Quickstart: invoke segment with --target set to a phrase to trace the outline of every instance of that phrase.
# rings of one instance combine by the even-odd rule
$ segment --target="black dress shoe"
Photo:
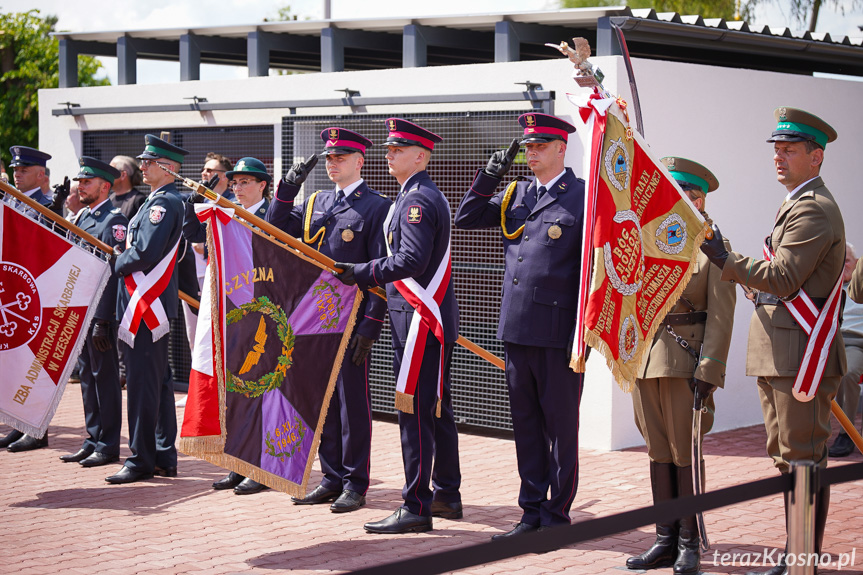
[[[11,452],[21,452],[33,450],[49,446],[48,445],[48,437],[47,433],[42,439],[38,439],[30,435],[25,434],[22,438],[14,442],[7,447],[7,450]]]
[[[491,538],[494,541],[498,541],[507,538],[538,530],[540,526],[535,526],[520,522],[515,524],[514,528],[505,533],[494,534]]]
[[[153,477],[153,473],[148,473],[141,471],[135,470],[129,467],[123,466],[117,473],[106,478],[106,482],[113,484],[125,484],[150,479]]]
[[[0,440],[0,448],[7,448],[8,446],[22,438],[24,434],[16,429],[12,429],[7,435]]]
[[[246,478],[238,473],[234,472],[230,472],[228,475],[219,480],[215,481],[212,485],[213,489],[218,490],[234,489],[236,487]]]
[[[845,433],[840,433],[837,437],[833,444],[829,449],[828,453],[830,457],[848,457],[853,451],[855,446],[849,435]]]
[[[399,507],[392,515],[381,521],[366,523],[363,528],[368,532],[382,534],[392,534],[415,533],[432,531],[432,516],[422,516],[411,513],[405,507]]]
[[[269,487],[253,480],[249,478],[245,478],[242,482],[233,489],[234,493],[238,495],[244,495],[257,493],[264,490],[269,489]]]
[[[302,498],[291,497],[291,500],[297,505],[309,505],[333,502],[340,494],[340,492],[327,489],[323,485],[319,485],[310,493],[306,497]]]
[[[433,501],[431,507],[431,513],[432,517],[437,517],[447,519],[459,519],[463,518],[463,507],[461,502],[449,503],[438,501]]]
[[[78,463],[83,467],[96,467],[105,465],[119,461],[119,455],[109,455],[99,452],[95,452]]]
[[[155,466],[154,471],[154,475],[162,477],[177,477],[177,466],[169,467],[165,467]]]
[[[336,500],[330,507],[331,512],[336,513],[342,513],[354,511],[358,509],[365,504],[365,497],[357,492],[350,490],[344,490]]]
[[[80,462],[89,457],[93,453],[93,449],[83,448],[76,452],[77,453],[63,455],[59,456],[59,459],[64,462]]]

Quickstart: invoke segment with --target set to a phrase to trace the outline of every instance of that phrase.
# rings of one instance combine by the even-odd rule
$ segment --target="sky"
[[[79,32],[131,30],[251,24],[275,18],[280,8],[287,5],[302,19],[323,20],[324,0],[209,0],[205,2],[185,0],[149,0],[145,3],[138,0],[0,0],[0,12],[17,12],[38,8],[43,15],[52,14],[58,16],[57,30]],[[348,19],[434,16],[464,14],[465,0],[437,0],[433,2],[412,0],[330,0],[332,19]],[[821,10],[817,31],[830,33],[832,37],[841,36],[862,37],[859,26],[863,26],[863,2],[850,0],[827,1]],[[469,0],[470,14],[550,10],[559,8],[558,0]],[[791,21],[788,8],[789,0],[769,0],[762,3],[749,25],[800,28]],[[179,80],[179,63],[139,60],[137,78],[139,84],[173,82]],[[201,65],[201,80],[210,80],[246,77],[248,70],[244,67],[205,65]],[[117,84],[117,58],[100,58],[104,67],[102,73]]]

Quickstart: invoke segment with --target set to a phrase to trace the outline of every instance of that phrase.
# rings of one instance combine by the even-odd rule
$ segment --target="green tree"
[[[617,6],[625,3],[630,9],[641,9],[652,8],[657,12],[676,12],[683,15],[700,15],[704,18],[722,18],[728,20],[750,20],[755,4],[760,0],[623,0],[560,0],[562,8],[574,8],[604,6]]]
[[[15,13],[0,13],[0,153],[7,166],[10,159],[8,148],[13,145],[38,146],[38,90],[59,87],[59,41],[50,35],[54,31],[58,19],[54,16],[41,16],[38,9],[25,12]],[[102,66],[98,60],[89,56],[79,56],[78,67],[78,86],[109,85],[109,79],[95,77]]]
[[[790,14],[794,22],[800,25],[805,25],[808,32],[815,32],[819,15],[820,9],[829,7],[834,9],[844,16],[846,12],[855,10],[861,6],[861,0],[818,0],[790,0]],[[782,0],[775,0],[781,6]]]

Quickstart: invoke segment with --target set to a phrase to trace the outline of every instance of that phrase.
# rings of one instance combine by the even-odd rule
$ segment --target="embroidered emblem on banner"
[[[629,187],[630,175],[630,162],[628,149],[619,137],[617,140],[612,140],[606,153],[604,163],[607,176],[611,184],[619,191],[623,191]]]
[[[603,249],[604,262],[606,274],[614,289],[626,296],[633,295],[640,289],[645,268],[641,242],[641,228],[638,218],[632,210],[617,211],[612,220],[619,225],[619,233],[615,234],[617,238],[617,245],[612,247],[610,242],[606,242]]]
[[[619,336],[619,356],[625,363],[630,361],[634,356],[639,344],[638,334],[636,330],[636,319],[634,315],[630,314],[623,320]]]
[[[294,455],[302,445],[307,429],[300,417],[295,415],[293,424],[289,421],[285,421],[271,433],[268,429],[265,440],[266,447],[265,453],[270,456],[278,459],[283,462]],[[277,449],[282,450],[277,452]]]
[[[115,240],[119,242],[125,240],[126,234],[126,227],[122,225],[113,225],[112,228],[112,234]]]
[[[325,330],[334,329],[338,327],[342,310],[344,306],[341,301],[342,297],[332,284],[322,280],[312,291],[312,295],[317,297],[316,306],[317,310],[320,314],[319,319],[321,323],[321,328]]]
[[[265,296],[261,296],[231,311],[226,314],[226,325],[230,326],[251,315],[256,315],[260,318],[253,348],[247,354],[237,376],[227,371],[228,379],[226,386],[227,391],[243,394],[247,397],[258,397],[269,391],[279,388],[285,378],[287,370],[292,366],[295,337],[293,330],[284,311]],[[275,322],[277,335],[283,347],[274,370],[253,381],[244,380],[238,376],[247,372],[260,361],[267,339],[265,316]]]
[[[156,224],[162,221],[166,212],[165,208],[161,206],[152,206],[150,209],[149,219],[151,223]]]
[[[655,244],[659,250],[666,254],[673,255],[681,253],[686,245],[688,236],[685,222],[680,215],[676,213],[672,213],[662,222],[655,233],[656,237]]]
[[[41,304],[35,280],[27,269],[16,264],[8,262],[0,262],[0,321],[0,349],[7,351],[20,347],[30,342],[36,335],[41,325]],[[48,329],[48,334],[56,333],[61,324],[53,317],[49,322]]]
[[[422,215],[421,207],[417,205],[409,206],[407,217],[407,222],[413,224],[421,223]]]

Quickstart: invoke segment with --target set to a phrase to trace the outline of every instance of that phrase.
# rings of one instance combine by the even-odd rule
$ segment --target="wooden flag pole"
[[[863,437],[858,433],[853,424],[838,404],[834,398],[831,403],[831,410],[833,414],[839,422],[846,434],[848,434],[859,451],[863,454]]]
[[[308,245],[281,230],[270,223],[217,194],[204,185],[187,178],[183,177],[162,165],[157,163],[161,169],[179,179],[186,186],[222,207],[234,210],[237,215],[290,247],[315,262],[321,268],[336,272],[343,271],[335,266],[335,261]],[[504,371],[505,368],[503,360],[462,336],[455,342]],[[385,291],[378,287],[368,290],[381,298],[386,299]]]

